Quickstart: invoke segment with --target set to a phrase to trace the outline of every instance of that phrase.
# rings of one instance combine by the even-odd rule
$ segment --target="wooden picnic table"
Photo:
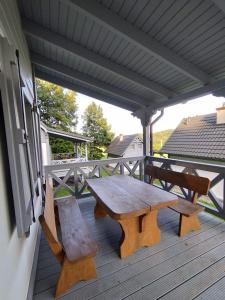
[[[120,247],[120,256],[123,257],[129,256],[141,247],[154,245],[160,241],[160,230],[158,226],[157,219],[158,210],[160,209],[177,203],[178,197],[173,194],[141,181],[125,175],[111,176],[94,179],[87,179],[86,182],[89,189],[96,199],[95,214],[95,218],[99,218],[108,215],[117,221],[121,226],[123,235],[122,236]]]

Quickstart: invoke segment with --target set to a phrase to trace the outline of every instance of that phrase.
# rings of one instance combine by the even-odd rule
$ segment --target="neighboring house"
[[[159,153],[162,154],[168,154],[170,158],[190,160],[196,160],[221,163],[225,161],[225,106],[217,109],[216,113],[186,118],[182,120],[178,126],[173,132],[169,138],[160,150]]]
[[[41,141],[42,155],[42,159],[43,165],[48,165],[52,163],[52,155],[51,148],[49,142],[49,138],[50,136],[63,139],[69,141],[71,141],[74,145],[74,158],[82,158],[82,157],[81,149],[79,154],[78,144],[80,149],[84,144],[85,150],[85,160],[88,160],[88,154],[87,147],[88,143],[92,142],[93,140],[92,138],[84,136],[80,134],[67,132],[60,130],[47,127],[46,125],[41,122]]]
[[[120,134],[122,135],[117,136],[111,143],[107,149],[108,157],[129,157],[142,156],[143,154],[143,140],[141,135],[139,134],[125,135]]]

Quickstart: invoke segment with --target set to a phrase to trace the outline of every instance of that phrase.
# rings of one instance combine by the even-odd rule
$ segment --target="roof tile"
[[[225,124],[216,124],[216,113],[211,114],[187,118],[182,120],[178,127],[177,127],[169,138],[160,150],[159,152],[162,153],[192,156],[201,158],[206,157],[210,159],[225,159]]]

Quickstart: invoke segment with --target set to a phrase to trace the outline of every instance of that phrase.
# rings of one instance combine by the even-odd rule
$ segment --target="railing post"
[[[124,175],[124,166],[122,162],[120,165],[120,175]]]
[[[143,181],[147,183],[149,183],[149,177],[145,175],[145,169],[146,167],[149,163],[149,158],[151,157],[147,156],[146,156],[143,162]]]
[[[78,178],[78,174],[76,166],[74,169],[74,180],[75,192],[75,196],[78,196],[79,189]]]
[[[139,178],[142,182],[144,179],[144,161],[140,161],[139,168]]]

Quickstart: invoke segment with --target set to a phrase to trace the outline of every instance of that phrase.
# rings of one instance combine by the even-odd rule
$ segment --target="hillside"
[[[153,133],[153,151],[158,151],[160,150],[162,146],[166,141],[169,137],[173,131],[173,129],[170,129],[166,130],[158,132]]]

